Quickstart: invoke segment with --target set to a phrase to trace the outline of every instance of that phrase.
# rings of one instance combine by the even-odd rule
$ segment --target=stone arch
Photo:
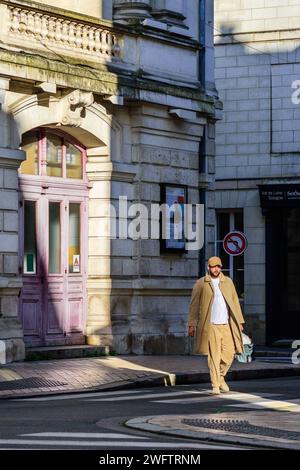
[[[120,156],[121,148],[122,128],[115,118],[107,113],[105,107],[95,102],[91,105],[85,108],[85,115],[79,126],[61,125],[62,100],[55,97],[40,97],[37,95],[22,97],[22,98],[9,104],[7,109],[12,118],[12,129],[11,138],[13,147],[18,148],[24,133],[37,127],[56,127],[76,138],[87,149],[103,148],[106,147],[108,156],[118,158]]]

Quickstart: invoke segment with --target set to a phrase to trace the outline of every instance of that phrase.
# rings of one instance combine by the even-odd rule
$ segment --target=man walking
[[[243,352],[243,346],[241,334],[243,327],[244,319],[241,310],[237,293],[232,280],[221,272],[222,265],[221,258],[214,256],[208,260],[208,271],[207,275],[197,280],[193,288],[189,311],[188,324],[189,329],[188,334],[193,338],[196,333],[195,352],[201,354],[208,355],[208,364],[212,387],[212,394],[217,395],[221,392],[228,392],[229,388],[225,381],[225,376],[231,365],[235,354]]]

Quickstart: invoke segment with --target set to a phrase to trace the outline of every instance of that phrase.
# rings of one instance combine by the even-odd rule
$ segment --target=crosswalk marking
[[[238,397],[234,394],[226,394],[225,398],[230,400],[234,400],[243,401],[244,407],[249,405],[253,406],[256,405],[257,407],[278,410],[298,412],[300,407],[298,405],[291,402],[279,400],[272,400],[263,397],[270,396],[266,394],[249,394],[245,393],[243,394],[238,394]]]
[[[153,403],[187,404],[203,402],[216,400],[216,398],[221,398],[225,400],[241,401],[244,403],[234,404],[225,404],[225,406],[245,408],[245,407],[252,408],[262,408],[294,412],[300,412],[299,400],[295,398],[294,402],[285,401],[281,400],[271,400],[270,398],[278,395],[279,394],[267,393],[254,394],[244,393],[228,393],[217,396],[196,397],[180,399],[170,400],[154,400]]]
[[[188,404],[199,403],[208,401],[215,400],[215,397],[211,395],[207,394],[207,396],[196,397],[179,399],[170,400],[150,400],[152,401],[150,402],[164,404],[162,403],[169,404]]]
[[[60,395],[47,396],[39,397],[26,398],[14,399],[11,401],[30,401],[37,402],[63,400],[75,399],[80,398],[88,398],[98,396],[110,396],[110,397],[119,395],[130,394],[140,394],[142,390],[122,390],[120,391],[98,392],[76,393]]]
[[[285,401],[277,400],[265,400],[253,401],[246,404],[245,403],[239,404],[229,404],[226,406],[235,407],[245,407],[253,409],[265,408],[275,410],[293,412],[299,413],[300,412],[299,399],[295,399],[294,402]]]
[[[143,437],[130,434],[114,433],[99,433],[69,432],[40,432],[42,433],[37,433],[21,434],[21,436],[30,437],[55,437],[60,438],[58,437],[73,438],[83,438],[104,439],[126,439],[130,438],[139,439],[148,439],[147,437]]]
[[[191,391],[187,391],[173,392],[151,393],[141,394],[137,396],[123,396],[119,397],[101,398],[97,398],[95,399],[91,398],[87,401],[104,401],[102,402],[133,400],[149,398],[153,398],[166,397],[174,396],[189,395],[193,394],[198,395],[207,394],[210,392],[206,391],[201,391],[193,390]]]
[[[170,400],[154,400],[153,403],[160,403],[185,404],[202,402],[209,401],[214,401],[217,399],[224,399],[243,400],[250,399],[250,394],[235,393],[229,394],[229,393],[218,395],[210,395],[208,391],[206,396],[194,397],[190,398],[186,398]],[[264,396],[269,397],[278,396],[278,394],[266,393],[264,394],[260,394],[260,397]],[[258,396],[252,395],[253,399],[257,400]]]
[[[26,401],[42,401],[72,399],[83,399],[89,402],[107,402],[139,400],[148,400],[154,403],[165,404],[173,404],[184,405],[214,401],[220,399],[224,401],[224,406],[239,408],[246,408],[257,409],[262,408],[300,413],[300,403],[297,399],[289,402],[274,398],[279,397],[279,393],[261,393],[253,394],[247,393],[231,392],[217,396],[211,396],[209,390],[186,390],[167,392],[166,391],[158,393],[153,392],[149,393],[149,388],[143,391],[139,390],[126,390],[89,393],[69,394],[66,396],[52,396],[23,399]],[[69,437],[68,434],[61,433],[61,437]],[[234,401],[243,403],[225,403],[227,402]],[[52,434],[47,437],[54,437]]]

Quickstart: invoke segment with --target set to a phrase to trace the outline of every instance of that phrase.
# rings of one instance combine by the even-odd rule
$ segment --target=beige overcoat
[[[210,325],[212,303],[214,295],[214,291],[210,275],[209,274],[197,280],[193,288],[190,304],[188,320],[188,325],[196,327],[196,335],[194,343],[194,352],[201,354],[208,354],[208,341]],[[244,324],[244,319],[242,313],[237,293],[232,280],[221,272],[219,287],[227,304],[229,313],[229,322],[235,346],[236,353],[243,352],[243,346],[240,328],[240,324]]]

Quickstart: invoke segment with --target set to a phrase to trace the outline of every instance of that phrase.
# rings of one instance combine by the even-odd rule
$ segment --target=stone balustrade
[[[12,38],[38,42],[47,46],[63,48],[64,50],[91,55],[95,60],[98,56],[105,57],[115,57],[117,58],[121,56],[121,47],[122,39],[121,35],[101,27],[97,24],[93,25],[62,17],[56,16],[39,11],[8,5],[8,25],[7,32]]]

